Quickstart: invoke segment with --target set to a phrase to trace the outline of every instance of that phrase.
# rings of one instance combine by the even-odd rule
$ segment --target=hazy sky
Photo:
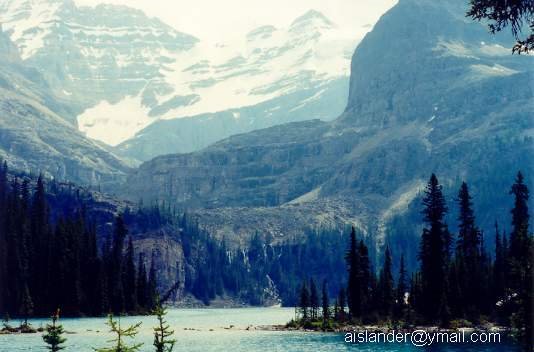
[[[120,4],[141,9],[149,16],[157,17],[179,30],[193,35],[203,39],[220,40],[242,35],[252,29],[262,25],[269,24],[279,27],[286,27],[297,17],[311,8],[320,11],[340,26],[348,30],[354,29],[356,33],[361,32],[356,29],[366,24],[374,24],[379,17],[383,13],[397,2],[396,0],[104,0],[74,0],[79,5],[95,5],[102,2],[116,4]]]

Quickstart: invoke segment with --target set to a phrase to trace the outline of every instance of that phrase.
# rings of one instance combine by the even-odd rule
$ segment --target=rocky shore
[[[0,331],[0,335],[11,334],[26,334],[42,332],[44,331],[44,328],[40,327],[39,328],[35,328],[29,324],[24,323],[17,327],[13,327],[8,324],[4,324],[4,325]]]
[[[271,331],[292,331],[315,332],[348,333],[346,332],[362,332],[387,333],[392,331],[401,332],[425,331],[430,333],[437,332],[456,332],[463,331],[467,333],[482,332],[497,332],[508,333],[510,332],[510,328],[488,323],[477,326],[456,326],[452,328],[444,328],[436,326],[401,326],[397,327],[390,325],[362,325],[346,324],[323,329],[320,324],[308,326],[296,325],[289,323],[284,325],[267,325],[254,327],[258,330]]]

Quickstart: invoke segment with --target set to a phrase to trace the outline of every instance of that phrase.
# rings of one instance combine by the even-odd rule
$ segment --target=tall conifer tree
[[[322,313],[323,329],[325,329],[327,325],[330,318],[330,303],[328,295],[327,281],[323,279],[322,290]]]
[[[450,237],[444,220],[444,216],[447,210],[441,187],[436,176],[433,173],[426,187],[425,194],[423,201],[424,208],[423,213],[426,224],[421,237],[421,241],[419,257],[421,264],[421,294],[419,307],[423,316],[428,323],[439,322],[439,313],[447,309],[444,294],[447,290],[445,277],[448,272]]]
[[[361,314],[360,306],[361,302],[360,279],[361,275],[360,270],[360,262],[355,227],[352,226],[350,237],[349,249],[348,250],[345,258],[347,266],[348,272],[347,299],[348,297],[349,314],[355,317],[359,317]]]
[[[318,317],[319,303],[319,299],[317,287],[313,278],[311,278],[310,281],[310,311],[311,319],[315,321]]]
[[[482,293],[481,288],[483,265],[482,261],[481,238],[481,233],[475,223],[475,216],[472,207],[472,201],[467,184],[463,182],[459,191],[457,202],[458,200],[459,214],[458,218],[459,224],[459,231],[457,243],[456,257],[458,274],[455,278],[460,281],[460,294],[462,298],[461,306],[463,306],[469,320],[474,321],[478,320],[481,308],[481,298]]]
[[[396,319],[403,319],[405,316],[406,305],[405,304],[405,296],[408,290],[407,281],[407,273],[405,265],[404,253],[400,256],[399,271],[396,290],[395,295],[395,311],[394,309]]]
[[[115,218],[115,221],[113,235],[113,243],[111,253],[111,257],[109,261],[109,282],[108,286],[110,290],[111,300],[111,306],[114,313],[119,314],[125,311],[125,299],[123,281],[123,275],[124,259],[123,254],[124,242],[127,235],[127,229],[121,214]]]
[[[392,272],[392,260],[390,251],[388,245],[385,250],[384,259],[384,263],[380,273],[379,284],[379,310],[382,316],[386,318],[391,316],[393,310],[395,298],[394,291],[394,282]]]
[[[524,182],[524,178],[521,172],[518,172],[515,183],[513,185],[510,192],[514,197],[514,206],[512,210],[512,232],[510,233],[509,254],[510,277],[508,281],[511,289],[512,293],[517,295],[517,308],[512,320],[519,337],[527,348],[532,349],[534,345],[533,308],[533,273],[534,269],[533,264],[534,251],[532,243],[532,237],[529,233],[529,220],[530,216],[528,207],[529,193],[528,187]]]
[[[125,293],[125,306],[127,312],[135,312],[137,309],[136,272],[134,260],[134,249],[132,239],[130,236],[128,243],[128,245],[125,257],[124,269],[123,278]]]

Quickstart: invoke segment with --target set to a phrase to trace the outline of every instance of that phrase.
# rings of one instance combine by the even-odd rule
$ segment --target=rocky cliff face
[[[249,234],[257,230],[282,228],[284,222],[298,219],[299,225],[293,226],[293,231],[324,219],[348,220],[384,240],[391,219],[404,213],[417,197],[431,172],[437,172],[451,203],[462,179],[470,183],[485,228],[507,215],[507,190],[519,168],[529,175],[534,175],[532,159],[534,106],[532,81],[533,75],[533,58],[512,56],[509,47],[513,41],[509,38],[491,36],[482,25],[466,20],[464,1],[438,2],[427,0],[402,0],[382,18],[357,48],[352,61],[349,102],[341,117],[330,123],[314,121],[284,125],[233,137],[195,153],[158,157],[144,164],[130,176],[123,194],[150,200],[166,200],[187,208],[198,208],[199,216],[212,220],[211,225],[225,233]]]
[[[154,264],[156,267],[160,292],[164,295],[172,288],[173,290],[169,301],[176,301],[182,299],[185,294],[184,290],[185,280],[186,261],[184,255],[182,245],[176,238],[177,230],[163,228],[158,230],[147,233],[143,233],[134,243],[136,255],[142,254],[145,259],[145,265],[150,268],[152,255],[154,255]]]

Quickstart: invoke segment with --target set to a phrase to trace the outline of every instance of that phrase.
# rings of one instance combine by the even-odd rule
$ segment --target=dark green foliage
[[[484,266],[482,242],[482,235],[475,223],[475,218],[472,206],[471,198],[467,184],[463,181],[458,196],[458,200],[459,216],[458,235],[454,268],[449,271],[449,281],[454,298],[454,302],[448,302],[455,305],[457,314],[463,315],[468,320],[475,321],[484,309],[483,305],[484,301],[481,298],[483,294],[484,270]]]
[[[313,278],[311,278],[310,281],[310,293],[309,297],[310,309],[310,315],[312,320],[316,320],[318,318],[319,304],[319,299],[317,287]]]
[[[336,319],[342,322],[346,320],[346,313],[345,309],[346,305],[346,291],[342,286],[339,292],[337,301],[338,311],[336,315]]]
[[[305,281],[303,281],[300,292],[299,301],[300,315],[301,313],[302,320],[306,321],[307,320],[311,318],[310,309],[310,293],[308,289],[307,285]]]
[[[329,279],[329,293],[335,295],[345,279],[342,255],[346,247],[346,235],[337,229],[308,230],[304,236],[273,244],[271,239],[257,234],[253,235],[249,245],[243,249],[228,248],[224,241],[218,241],[199,228],[195,221],[187,216],[183,216],[179,225],[182,230],[181,242],[184,252],[185,260],[193,270],[185,270],[185,276],[178,279],[184,281],[185,290],[192,293],[196,298],[207,304],[218,295],[225,294],[254,305],[271,304],[270,297],[265,295],[265,288],[274,283],[284,306],[299,306],[300,283],[304,278],[312,277],[316,280]]]
[[[147,285],[148,290],[147,299],[148,303],[147,305],[151,311],[156,308],[158,295],[157,288],[157,277],[155,259],[155,254],[153,251],[152,256],[151,265],[149,273],[148,281]]]
[[[5,162],[0,171],[0,308],[7,314],[26,319],[33,316],[44,316],[59,306],[63,307],[63,314],[67,316],[92,315],[102,315],[112,310],[123,312],[127,306],[128,313],[147,312],[152,308],[136,304],[136,269],[133,263],[133,244],[129,243],[128,250],[124,253],[124,240],[127,230],[120,217],[116,220],[112,246],[105,244],[101,254],[98,250],[96,222],[90,220],[86,210],[86,199],[90,199],[90,194],[82,194],[79,190],[50,181],[47,186],[41,175],[35,180],[26,176],[10,175]],[[128,294],[124,294],[123,286],[128,287]]]
[[[388,246],[386,248],[384,258],[384,264],[379,276],[378,291],[378,309],[382,317],[388,318],[392,316],[392,314],[395,302],[394,283],[392,272],[392,260],[390,251]]]
[[[363,240],[357,241],[355,228],[352,226],[350,237],[349,247],[345,256],[348,273],[347,297],[350,316],[354,319],[365,319],[370,311],[370,306],[372,303],[371,293],[374,288],[374,275],[371,277],[371,268],[368,249]]]
[[[359,274],[359,280],[360,304],[359,308],[360,310],[361,318],[366,319],[368,318],[369,314],[373,308],[372,306],[374,290],[376,289],[376,277],[371,268],[368,249],[362,238],[358,247],[360,269]]]
[[[154,327],[154,340],[153,344],[155,348],[156,352],[172,352],[172,351],[177,340],[169,338],[174,335],[174,331],[170,328],[169,324],[165,321],[165,317],[167,313],[160,303],[159,299],[157,299],[157,303],[153,313],[156,317],[158,323],[156,327]]]
[[[96,349],[96,352],[134,352],[139,351],[142,345],[141,343],[137,344],[129,344],[124,340],[129,339],[134,339],[138,332],[138,329],[141,324],[140,322],[136,324],[129,326],[126,328],[122,328],[120,322],[120,318],[119,321],[114,320],[112,315],[110,314],[108,318],[107,326],[108,325],[115,338],[107,342],[112,343],[111,347]]]
[[[447,290],[447,283],[445,279],[448,273],[450,237],[444,220],[444,216],[447,210],[441,188],[436,176],[433,173],[425,189],[425,196],[423,200],[424,209],[423,210],[424,220],[427,226],[423,230],[421,241],[419,258],[421,263],[421,286],[422,290],[421,301],[422,313],[426,322],[431,323],[438,322],[440,313],[449,310],[444,301],[444,294]]]
[[[323,328],[326,328],[328,322],[330,318],[330,302],[328,294],[327,284],[327,280],[323,280],[322,289],[322,312]]]
[[[32,299],[30,295],[29,289],[27,284],[25,283],[23,287],[23,291],[21,297],[21,305],[19,309],[19,311],[20,315],[24,317],[25,321],[24,324],[27,325],[27,320],[31,315],[32,317],[34,310],[33,312],[34,307]]]
[[[123,276],[125,300],[125,305],[126,311],[131,313],[136,312],[138,308],[137,299],[137,284],[136,271],[134,259],[135,254],[132,239],[130,236],[128,243],[127,251],[126,252],[124,265]]]
[[[63,337],[64,331],[62,325],[58,324],[59,316],[59,308],[51,318],[53,323],[47,324],[46,329],[46,334],[42,336],[44,341],[47,345],[46,348],[52,352],[56,352],[65,349],[65,346],[61,346],[66,342],[67,339]]]
[[[512,213],[512,229],[508,246],[507,236],[495,225],[495,260],[487,251],[483,234],[477,227],[470,193],[467,184],[463,183],[458,194],[458,233],[454,254],[449,253],[452,240],[445,219],[447,208],[437,178],[433,174],[428,184],[423,201],[423,219],[426,224],[421,239],[419,259],[421,263],[420,270],[412,273],[409,288],[407,281],[408,275],[403,254],[400,258],[396,286],[392,273],[392,256],[389,245],[385,247],[383,264],[378,276],[378,282],[371,266],[367,247],[363,240],[357,241],[355,228],[351,231],[348,248],[344,257],[346,263],[350,316],[345,315],[346,292],[341,284],[334,306],[333,319],[340,323],[382,323],[392,320],[396,323],[412,325],[419,324],[437,324],[447,327],[454,321],[464,321],[468,324],[478,324],[488,318],[506,326],[512,326],[515,334],[530,351],[532,347],[532,280],[534,251],[532,237],[529,232],[528,189],[520,172],[510,193],[515,197]],[[310,306],[308,289],[305,282],[300,291],[300,303],[304,327],[313,327],[313,313],[307,313],[305,309]],[[323,299],[323,311],[328,311],[328,302]],[[328,317],[323,317],[322,326],[326,329]],[[327,289],[323,284],[323,298],[327,296]]]
[[[140,252],[139,256],[137,268],[138,268],[138,273],[136,279],[136,286],[137,302],[140,306],[147,307],[149,302],[148,297],[148,288],[147,275],[146,268],[144,260],[144,255]]]
[[[492,33],[499,32],[508,27],[510,27],[512,33],[518,42],[513,48],[513,52],[523,53],[527,53],[534,48],[534,0],[470,0],[470,9],[466,15],[476,20],[489,20],[489,28]],[[530,34],[525,38],[520,37],[522,33],[530,31]],[[529,30],[524,29],[528,26]]]
[[[495,223],[495,259],[493,269],[493,301],[496,302],[503,299],[505,294],[507,284],[505,280],[507,271],[507,251],[506,238],[504,233],[501,235],[499,228],[498,223]]]
[[[406,315],[406,305],[405,298],[408,291],[407,280],[407,273],[405,265],[404,255],[401,255],[399,267],[399,272],[396,289],[395,296],[394,315],[395,319],[399,320],[400,319],[404,319]]]
[[[284,306],[293,306],[298,305],[299,282],[306,277],[312,277],[320,283],[325,279],[329,281],[328,289],[330,295],[335,297],[340,287],[346,283],[345,271],[346,267],[343,257],[347,247],[347,233],[338,229],[319,229],[307,231],[302,238],[291,239],[275,245],[266,246],[262,261],[253,259],[250,263],[253,271],[258,273],[258,279],[263,279],[267,275],[271,278],[278,290]]]
[[[534,248],[532,237],[529,233],[529,212],[528,207],[529,191],[524,181],[523,175],[519,172],[510,192],[514,197],[514,206],[512,210],[512,230],[510,234],[509,255],[509,274],[508,285],[513,298],[514,313],[512,315],[512,323],[516,330],[518,337],[524,344],[528,348],[532,349],[534,345],[534,331],[533,322],[534,318],[533,295],[533,272]]]
[[[127,234],[127,230],[122,216],[117,216],[115,220],[111,252],[108,262],[108,285],[111,295],[111,308],[113,313],[118,314],[125,312],[125,301],[123,281],[124,255],[124,244]]]
[[[360,280],[361,282],[360,259],[357,244],[355,228],[353,226],[351,230],[349,248],[345,258],[348,270],[348,281],[347,290],[349,313],[353,316],[361,316],[361,294],[362,296]]]

